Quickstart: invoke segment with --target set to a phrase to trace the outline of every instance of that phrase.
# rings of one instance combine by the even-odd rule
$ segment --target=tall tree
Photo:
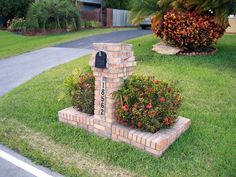
[[[13,18],[17,16],[18,17],[25,17],[29,6],[34,0],[0,0],[0,17],[4,17]]]
[[[122,9],[126,9],[126,10],[130,9],[130,1],[128,0],[103,0],[103,6],[107,8]]]

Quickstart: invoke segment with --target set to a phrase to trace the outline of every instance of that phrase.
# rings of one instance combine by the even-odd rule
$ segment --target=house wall
[[[101,21],[101,9],[99,8],[95,8],[97,9],[89,10],[84,10],[80,11],[82,18],[84,21]]]
[[[84,3],[82,9],[83,11],[87,11],[99,9],[102,7],[100,5],[92,4],[90,4]]]
[[[230,28],[229,26],[226,30],[227,33],[236,33],[236,17],[231,17],[233,18],[229,18],[229,20]]]
[[[101,8],[101,0],[77,0],[83,4],[82,10],[94,10],[98,8]]]

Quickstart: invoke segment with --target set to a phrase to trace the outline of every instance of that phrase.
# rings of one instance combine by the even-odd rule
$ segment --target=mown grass
[[[83,30],[76,32],[65,33],[57,34],[46,35],[36,36],[27,36],[19,35],[6,31],[1,31],[0,29],[0,59],[1,59],[16,55],[26,52],[45,47],[51,46],[69,41],[81,38],[99,34],[122,30],[129,30],[129,28],[104,28],[102,29],[95,29]]]
[[[197,56],[193,57],[181,56],[163,56],[150,51],[152,45],[158,41],[150,35],[128,41],[130,43],[134,44],[134,49],[138,65],[136,70],[136,74],[149,75],[154,75],[160,79],[167,81],[174,80],[179,80],[179,86],[183,89],[184,102],[180,114],[192,120],[192,126],[186,133],[169,148],[162,158],[158,159],[123,143],[115,142],[92,135],[82,130],[63,124],[58,121],[57,112],[66,107],[71,106],[68,99],[62,102],[57,102],[58,92],[58,88],[66,76],[70,74],[74,67],[78,67],[82,68],[87,66],[89,57],[85,57],[60,66],[45,72],[17,88],[0,99],[0,118],[6,118],[6,120],[17,120],[35,132],[39,132],[59,144],[67,145],[75,150],[88,155],[92,159],[98,159],[107,164],[119,167],[134,173],[139,176],[235,176],[236,172],[236,140],[235,136],[236,132],[236,69],[236,35],[225,35],[218,44],[219,52],[213,56]],[[0,131],[0,142],[9,145],[12,139],[10,128],[5,130]],[[11,146],[32,158],[36,156],[30,149],[25,152],[19,148],[21,143]],[[75,171],[68,168],[63,168],[60,172],[69,176],[73,176]],[[61,169],[62,164],[59,161],[48,166],[54,169]],[[6,126],[13,127],[17,130],[17,125],[5,123]],[[80,168],[73,165],[70,168]],[[41,155],[42,160],[45,157]]]

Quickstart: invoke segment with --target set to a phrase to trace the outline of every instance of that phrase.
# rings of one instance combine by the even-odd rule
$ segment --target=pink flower
[[[161,102],[165,102],[165,98],[164,97],[160,97],[159,100]]]
[[[148,109],[151,109],[153,107],[152,104],[153,103],[150,103],[146,105],[147,110]]]
[[[123,119],[122,124],[124,126],[126,126],[126,123]]]
[[[138,122],[137,125],[140,129],[142,127],[142,123],[140,122]]]
[[[121,118],[120,114],[119,116],[118,114],[117,117],[118,122],[120,122]]]
[[[123,111],[127,112],[129,109],[129,107],[126,103],[126,105],[122,107]]]

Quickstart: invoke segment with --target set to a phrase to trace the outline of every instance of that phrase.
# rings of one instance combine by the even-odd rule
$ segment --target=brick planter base
[[[158,157],[160,157],[169,146],[182,134],[189,128],[191,124],[191,120],[183,117],[178,117],[177,121],[172,127],[161,130],[155,133],[142,132],[142,131],[125,127],[117,123],[111,123],[111,134],[104,136],[109,137],[113,140],[118,141],[122,141],[126,143],[130,144],[140,149],[142,149]],[[72,107],[59,111],[58,116],[59,114],[59,121],[76,126],[84,129],[90,132],[93,132],[100,135],[105,135],[101,133],[94,131],[100,128],[95,126],[99,126],[98,124],[94,124],[94,120],[96,121],[93,115],[86,114],[75,110],[73,107]]]

